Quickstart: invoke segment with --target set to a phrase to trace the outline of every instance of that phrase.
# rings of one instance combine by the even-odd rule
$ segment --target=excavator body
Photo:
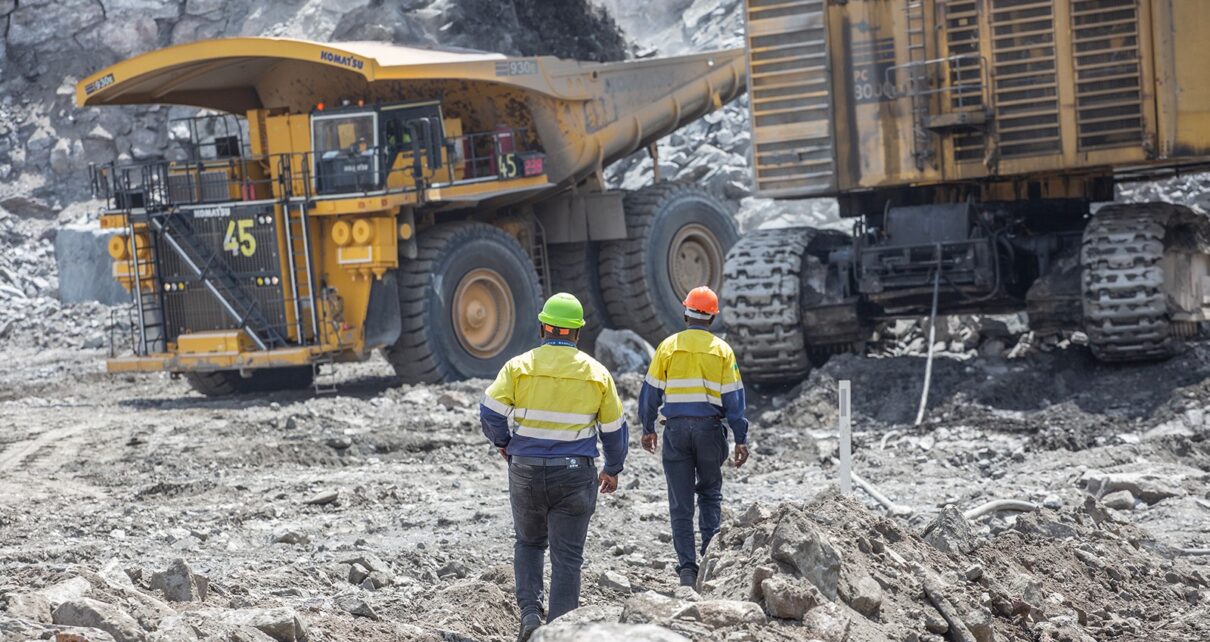
[[[1210,302],[1210,264],[1205,217],[1172,203],[1114,203],[1119,184],[1162,178],[1205,167],[1210,157],[1210,81],[1197,71],[1210,19],[1203,2],[1188,0],[875,0],[825,1],[746,0],[753,176],[757,194],[777,199],[834,198],[853,225],[849,234],[822,230],[756,231],[733,248],[728,261],[724,313],[750,378],[772,382],[796,381],[820,356],[861,346],[879,320],[931,314],[935,289],[940,314],[1026,311],[1035,332],[1083,331],[1095,356],[1109,362],[1165,358],[1205,329]]]

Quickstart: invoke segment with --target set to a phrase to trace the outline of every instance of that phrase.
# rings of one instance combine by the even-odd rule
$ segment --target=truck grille
[[[1119,146],[1135,146],[1142,142],[1143,134],[1137,0],[1086,0],[1074,2],[1072,8],[1073,54],[1076,82],[1077,117],[1080,149],[1085,150]]]
[[[240,285],[240,295],[257,306],[264,318],[284,336],[286,332],[285,301],[278,244],[277,223],[272,206],[255,206],[235,207],[223,206],[180,211],[176,214],[192,231],[201,244],[213,252],[214,260],[223,262]],[[157,246],[166,332],[169,342],[184,334],[206,331],[238,329],[238,325],[204,283],[162,237],[157,237]]]
[[[746,5],[748,49],[750,75],[749,90],[753,136],[753,159],[758,193],[770,196],[787,196],[825,193],[834,189],[835,166],[830,109],[830,84],[824,0],[750,0]]]
[[[1001,157],[1017,157],[1061,152],[1061,142],[1058,107],[1053,0],[993,0],[991,4],[992,62],[997,129]]]

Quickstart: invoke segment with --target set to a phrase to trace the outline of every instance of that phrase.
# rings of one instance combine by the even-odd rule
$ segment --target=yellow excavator
[[[1210,308],[1210,229],[1205,216],[1174,203],[1114,203],[1117,185],[1210,169],[1210,79],[1199,65],[1210,33],[1210,11],[1203,0],[745,0],[753,176],[757,194],[775,199],[836,198],[842,216],[853,220],[852,234],[806,228],[755,231],[732,248],[726,267],[723,313],[747,380],[777,383],[798,381],[829,354],[863,344],[876,322],[905,316],[1026,310],[1036,332],[1084,331],[1092,354],[1103,361],[1124,362],[1169,357],[1188,339],[1206,334]]]
[[[100,224],[115,231],[109,246],[115,277],[133,294],[133,353],[108,360],[110,372],[172,372],[206,396],[311,386],[320,365],[365,359],[381,348],[402,380],[411,383],[493,376],[506,359],[537,343],[536,312],[551,291],[572,291],[585,302],[591,327],[629,327],[654,342],[680,326],[679,299],[697,285],[721,286],[724,257],[738,237],[729,208],[698,187],[662,182],[627,194],[605,188],[602,168],[738,97],[746,85],[742,50],[611,64],[403,47],[379,43],[323,43],[271,38],[237,38],[190,43],[147,53],[96,72],[78,83],[76,99],[80,107],[139,104],[184,105],[203,109],[198,116],[169,124],[184,140],[176,157],[126,160],[91,168],[92,189],[108,204]]]

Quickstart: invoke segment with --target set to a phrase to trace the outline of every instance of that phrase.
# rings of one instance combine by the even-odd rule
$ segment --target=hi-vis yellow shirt
[[[691,328],[666,338],[656,350],[640,395],[639,410],[644,432],[654,432],[656,419],[662,403],[665,417],[726,417],[737,444],[746,444],[748,422],[744,416],[746,401],[742,380],[734,353],[728,344],[704,328]]]
[[[596,442],[599,434],[605,453],[605,472],[615,475],[621,470],[628,446],[628,431],[614,380],[604,366],[569,343],[556,340],[509,360],[487,390],[481,404],[481,420],[485,434],[497,447],[506,447],[509,455],[541,457],[598,456]]]

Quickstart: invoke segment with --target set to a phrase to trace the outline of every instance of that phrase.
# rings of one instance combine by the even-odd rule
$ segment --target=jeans
[[[680,417],[666,419],[662,460],[667,483],[673,544],[678,558],[677,572],[689,568],[697,571],[693,518],[696,498],[698,511],[698,526],[701,533],[701,551],[703,555],[711,539],[719,529],[721,518],[722,482],[722,465],[728,454],[728,442],[720,418]]]
[[[509,468],[509,488],[515,534],[514,557],[515,590],[521,615],[540,614],[542,601],[544,554],[549,545],[552,568],[548,617],[548,622],[578,607],[584,546],[590,518],[595,510],[598,490],[596,466],[582,464],[577,467],[534,466],[511,464]]]

